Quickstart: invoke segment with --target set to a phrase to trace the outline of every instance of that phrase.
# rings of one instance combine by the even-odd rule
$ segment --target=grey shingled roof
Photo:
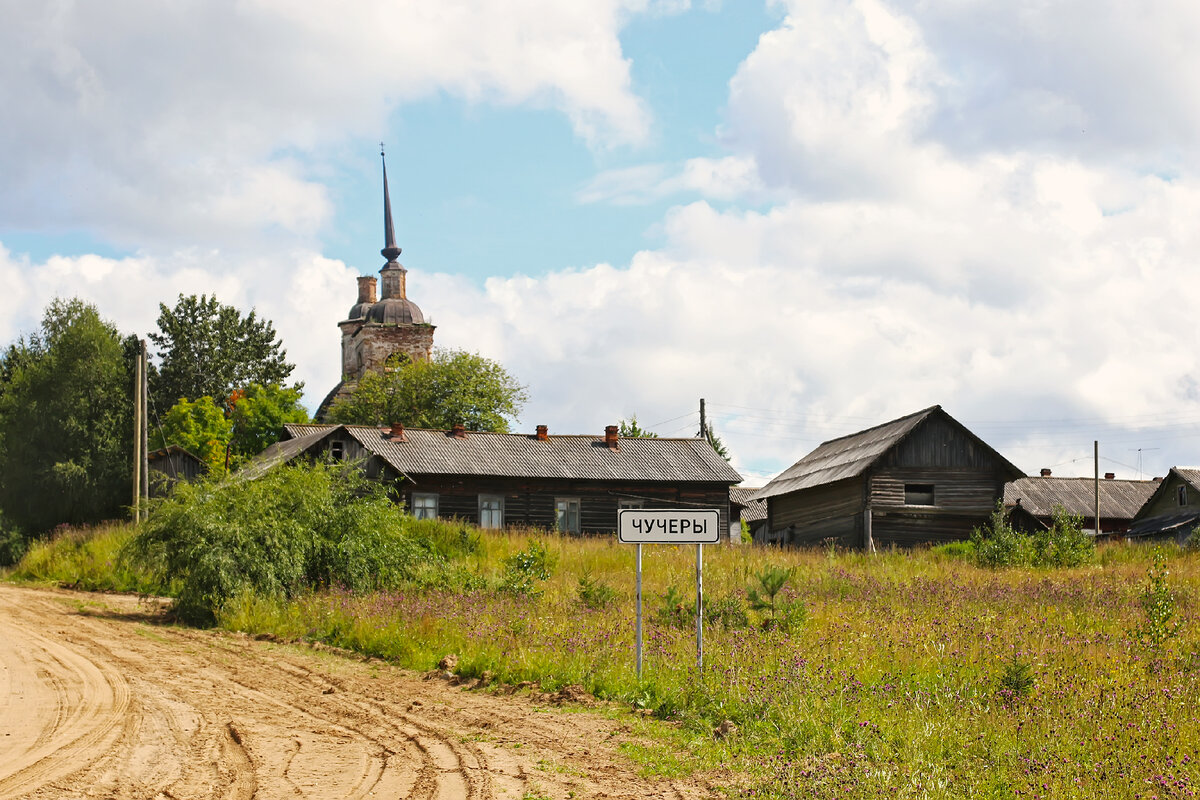
[[[534,435],[470,432],[463,438],[455,438],[443,430],[405,429],[406,442],[393,442],[382,429],[369,426],[302,425],[292,424],[284,426],[291,437],[302,437],[342,427],[364,447],[404,474],[478,475],[482,476],[664,482],[738,483],[742,478],[705,440],[697,438],[622,438],[616,451],[606,448],[602,435],[553,435],[541,442]]]
[[[730,488],[730,501],[744,508],[739,518],[749,523],[766,519],[767,514],[766,500],[754,499],[754,495],[761,490],[757,488],[741,487],[736,486]]]
[[[257,455],[238,472],[239,476],[248,479],[256,478],[273,468],[294,458],[329,434],[337,426],[303,426],[315,429],[292,438],[274,443]]]
[[[1023,509],[1038,517],[1050,517],[1055,506],[1062,506],[1068,513],[1090,518],[1095,512],[1095,483],[1093,478],[1055,477],[1025,477],[1005,485],[1004,500],[1006,506],[1015,506],[1019,499]],[[1100,517],[1114,519],[1132,519],[1158,487],[1156,481],[1120,480],[1099,480],[1100,506]]]
[[[1008,467],[1012,474],[1019,475],[1023,473],[941,409],[940,404],[859,432],[825,442],[772,480],[755,495],[755,499],[763,499],[859,476],[933,414],[941,414],[993,453],[997,460]]]

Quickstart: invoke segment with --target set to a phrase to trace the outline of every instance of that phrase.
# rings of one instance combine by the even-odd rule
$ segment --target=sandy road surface
[[[0,798],[475,798],[697,798],[710,796],[698,781],[644,781],[616,749],[625,735],[620,724],[589,713],[562,713],[521,696],[505,697],[469,691],[389,667],[222,633],[166,627],[132,598],[45,591],[0,585]]]

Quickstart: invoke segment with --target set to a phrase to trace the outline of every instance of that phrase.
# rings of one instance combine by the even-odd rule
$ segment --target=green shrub
[[[807,619],[807,610],[799,601],[787,598],[781,594],[784,587],[792,575],[793,570],[767,564],[754,576],[758,584],[748,590],[749,607],[763,615],[761,626],[766,630],[776,629],[788,632],[800,626]]]
[[[210,625],[219,606],[228,599],[249,591],[268,597],[291,597],[311,587],[340,586],[355,591],[391,588],[415,578],[422,569],[445,567],[447,541],[409,529],[413,523],[387,497],[384,487],[336,465],[282,466],[254,480],[229,479],[178,485],[172,496],[158,502],[129,544],[128,555],[163,583],[178,581],[175,611],[187,621]]]
[[[695,600],[685,596],[672,584],[661,598],[658,608],[653,611],[650,618],[654,623],[667,627],[686,628],[695,624]]]
[[[526,549],[512,554],[503,560],[503,571],[499,587],[501,591],[532,597],[540,596],[543,591],[541,584],[551,576],[554,564],[553,558],[544,542],[537,540],[530,542]]]
[[[971,542],[975,552],[974,559],[978,565],[992,568],[1028,566],[1043,567],[1075,567],[1095,561],[1095,540],[1082,530],[1082,518],[1068,513],[1061,506],[1054,509],[1052,527],[1029,534],[1014,529],[1009,522],[1002,501],[998,501],[987,524],[972,531]]]
[[[578,599],[584,607],[594,610],[602,610],[611,606],[617,596],[617,591],[610,585],[600,580],[593,579],[588,573],[578,577]]]
[[[948,542],[936,545],[930,548],[930,552],[937,556],[954,559],[965,560],[970,560],[975,558],[976,552],[976,544],[972,541],[965,540],[961,541]]]
[[[0,516],[0,567],[5,567],[13,565],[19,562],[28,548],[28,541],[24,535],[15,528],[7,526]]]
[[[730,594],[715,600],[710,603],[706,601],[704,612],[706,622],[730,630],[740,630],[749,627],[750,622],[746,604],[737,594]]]
[[[1159,658],[1166,643],[1178,635],[1183,622],[1176,618],[1175,599],[1168,582],[1170,572],[1166,565],[1166,558],[1161,548],[1155,548],[1153,555],[1153,562],[1148,571],[1147,585],[1138,599],[1143,612],[1143,620],[1134,633],[1136,639],[1145,649],[1153,661]]]
[[[1010,701],[1027,698],[1032,692],[1036,684],[1036,678],[1033,672],[1033,666],[1031,662],[1022,659],[1015,653],[1005,665],[998,682],[999,692]]]

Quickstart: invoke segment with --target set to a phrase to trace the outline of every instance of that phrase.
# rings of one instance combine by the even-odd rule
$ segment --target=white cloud
[[[86,226],[126,243],[221,240],[230,245],[273,224],[292,232],[315,231],[331,214],[325,191],[299,164],[280,155],[292,149],[308,152],[353,136],[376,135],[395,104],[445,92],[479,102],[539,105],[558,109],[569,118],[578,134],[597,147],[642,140],[648,129],[648,109],[631,91],[629,68],[617,37],[625,16],[646,5],[612,0],[582,4],[527,0],[501,4],[464,0],[437,2],[367,0],[351,3],[295,3],[278,0],[148,3],[120,0],[113,3],[4,3],[5,26],[0,26],[0,103],[7,113],[0,129],[0,212],[11,226],[44,229]]]
[[[682,165],[646,164],[603,171],[595,176],[576,196],[580,203],[608,202],[618,205],[638,205],[651,203],[677,194],[688,193],[715,200],[730,200],[765,199],[770,196],[758,174],[755,160],[744,156],[730,156],[718,159],[698,157],[686,160]]]

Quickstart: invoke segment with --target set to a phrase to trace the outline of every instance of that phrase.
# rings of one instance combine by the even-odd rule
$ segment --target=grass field
[[[1100,549],[1096,565],[1067,569],[982,569],[957,556],[926,550],[869,555],[828,551],[794,552],[735,546],[705,547],[706,630],[704,667],[698,670],[689,606],[694,602],[694,547],[647,546],[645,550],[646,668],[641,682],[634,675],[634,549],[606,539],[561,539],[518,533],[481,535],[481,546],[459,565],[470,585],[357,595],[331,589],[280,599],[240,595],[220,609],[218,623],[228,628],[329,643],[427,670],[448,653],[459,655],[459,672],[507,683],[538,681],[546,691],[577,682],[596,695],[668,720],[659,745],[630,751],[650,773],[726,768],[732,794],[759,797],[877,798],[1042,797],[1195,797],[1200,781],[1200,554],[1168,548],[1159,569],[1158,593],[1144,600],[1156,564],[1150,548],[1108,544]],[[764,596],[762,579],[770,569],[788,570],[775,625],[764,624],[770,613],[747,608],[750,588]],[[68,560],[87,550],[73,545],[54,569],[55,557],[42,553],[40,573],[23,564],[20,578],[71,582]],[[111,528],[100,534],[110,552],[124,533]]]

